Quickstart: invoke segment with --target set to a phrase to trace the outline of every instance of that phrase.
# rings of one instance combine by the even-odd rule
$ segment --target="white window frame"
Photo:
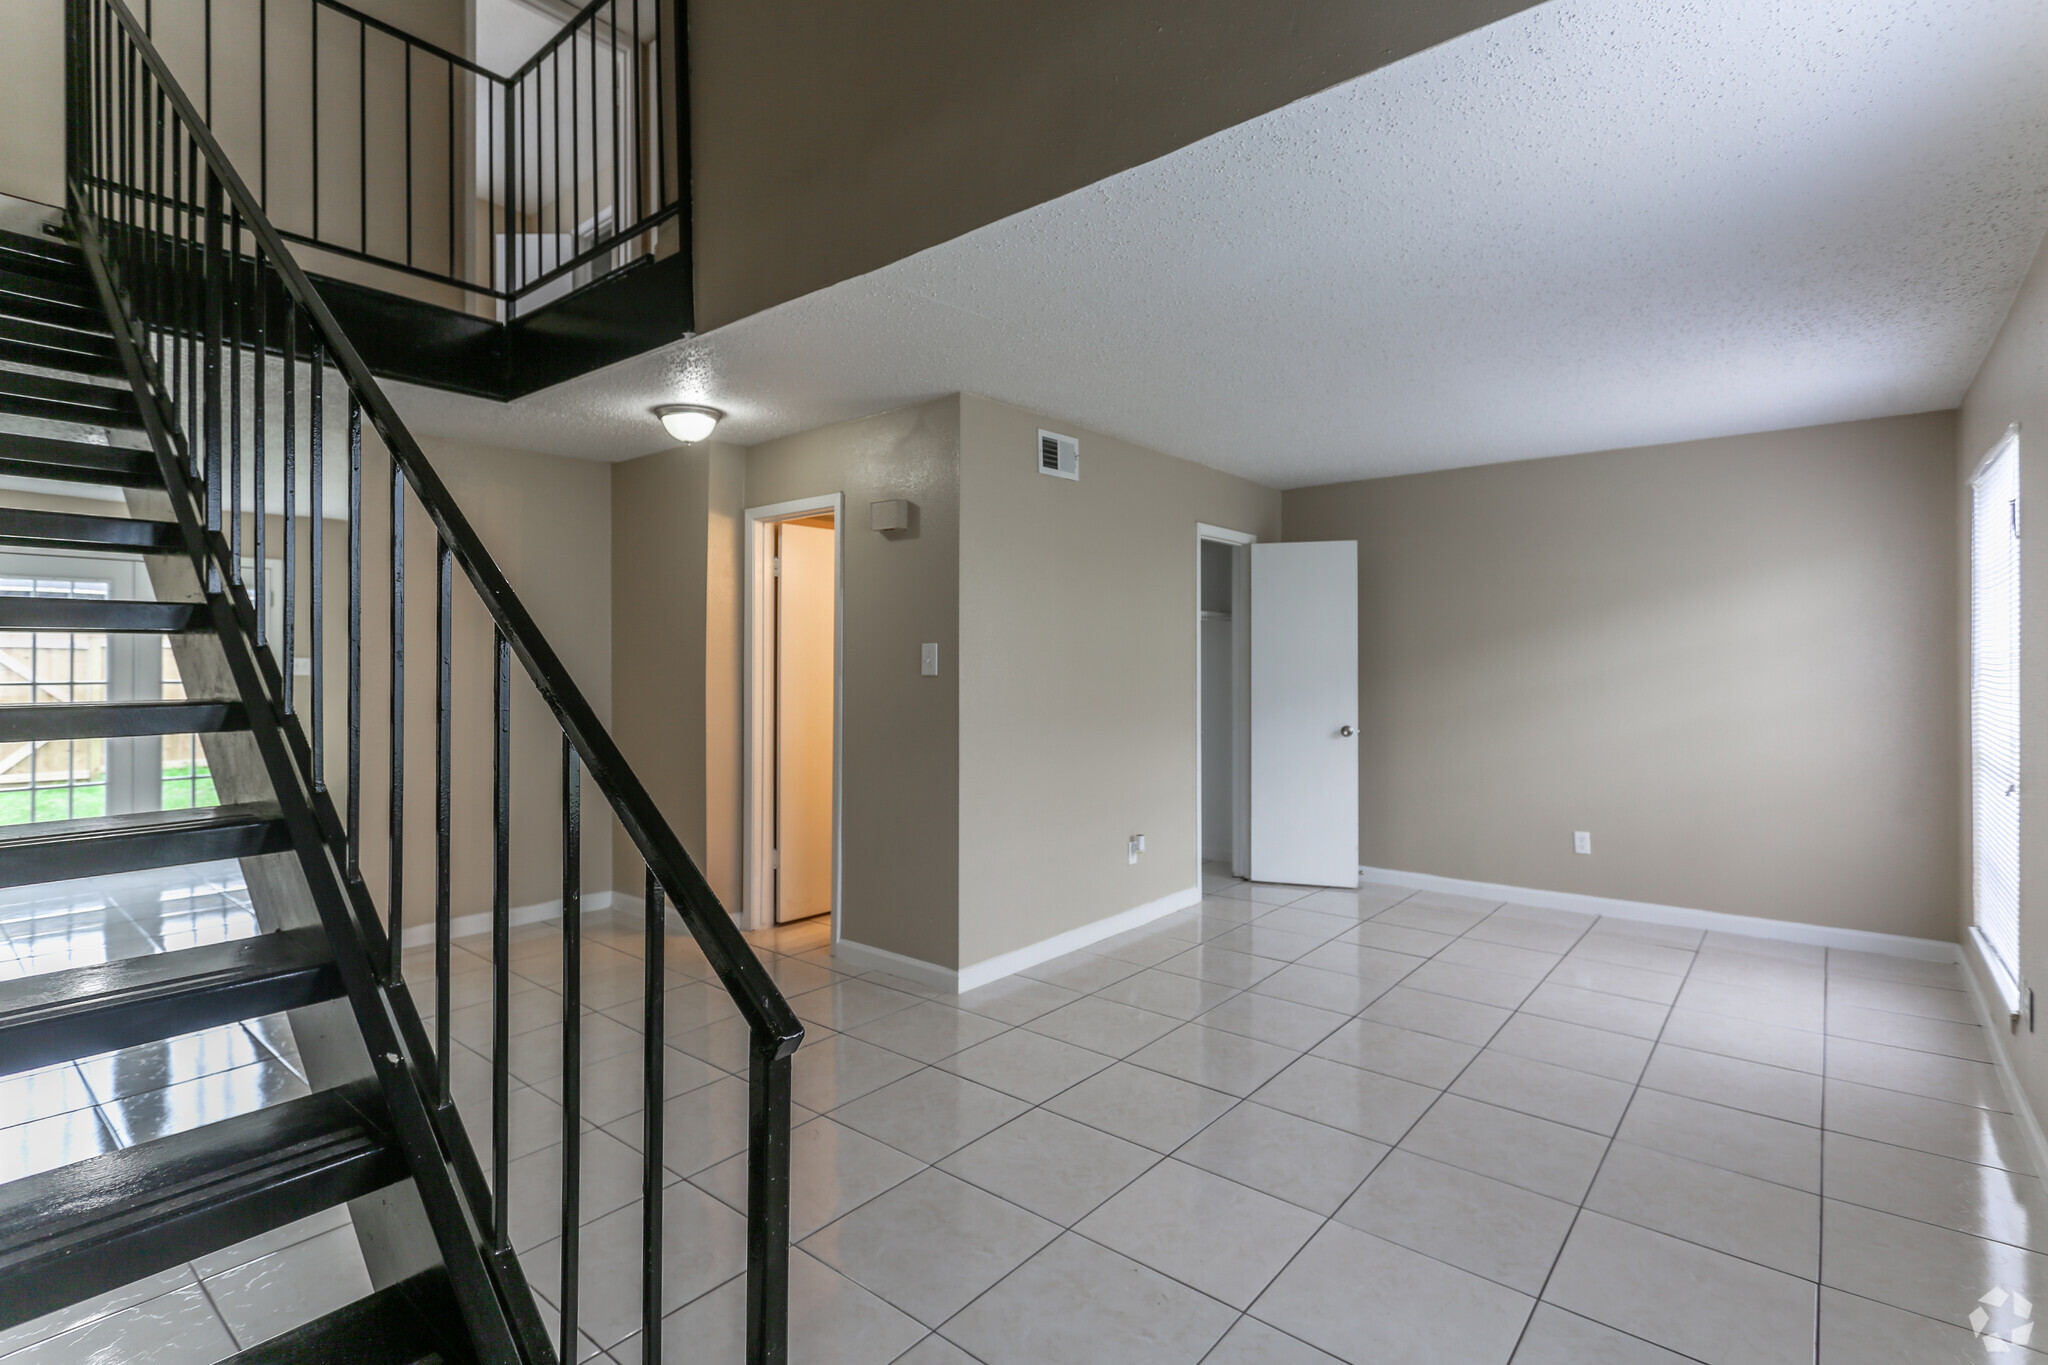
[[[2015,425],[1987,452],[1971,476],[1969,638],[1972,937],[2009,1009],[2018,1010],[2022,996],[2020,956],[2021,906],[2020,856],[2024,790],[2021,780],[2020,697],[2022,563],[2019,434]]]

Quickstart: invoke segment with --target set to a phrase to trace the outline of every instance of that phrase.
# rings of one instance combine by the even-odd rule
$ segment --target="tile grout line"
[[[1559,1242],[1541,1286],[1534,1297],[1534,1302],[1513,1349],[1509,1354],[1509,1361],[1518,1354],[1539,1309],[1548,1301],[1546,1297],[1551,1282],[1582,1216],[1617,1141],[1620,1127],[1642,1090],[1641,1075],[1647,1073],[1650,1062],[1654,1060],[1657,1047],[1661,1045],[1664,1033],[1668,1028],[1671,1016],[1677,1007],[1676,1001],[1683,992],[1684,983],[1691,980],[1692,974],[1697,965],[1699,950],[1705,945],[1706,937],[1703,931],[1700,940],[1694,948],[1686,972],[1681,976],[1679,992],[1675,993],[1671,1004],[1667,1006],[1656,1037],[1651,1040],[1651,1051],[1645,1059],[1643,1070],[1632,1087],[1628,1103],[1616,1120],[1614,1131],[1607,1136],[1605,1148],[1578,1202],[1564,1236]],[[1588,929],[1588,933],[1601,922],[1597,917]],[[1646,1340],[1624,1331],[1622,1334],[1636,1340]],[[1661,1343],[1648,1343],[1661,1349],[1672,1350]],[[1622,1331],[1608,1324],[1600,1323],[1611,1330]],[[1557,1311],[1568,1312],[1573,1311],[1559,1307]],[[1681,1354],[1672,1349],[1673,1356]]]

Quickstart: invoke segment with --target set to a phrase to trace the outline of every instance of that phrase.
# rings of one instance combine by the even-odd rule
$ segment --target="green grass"
[[[24,790],[0,792],[0,826],[76,818],[98,817],[106,814],[106,789],[104,785],[82,785],[71,788],[60,786],[42,788],[35,793],[35,812],[30,814],[30,793]],[[209,769],[198,767],[196,784],[186,781],[195,774],[193,763],[165,765],[161,798],[162,809],[210,808],[220,803]]]
[[[161,803],[163,809],[205,808],[218,805],[219,801],[215,786],[208,769],[199,767],[195,799],[193,786],[182,780],[193,776],[194,766],[190,763],[165,765],[163,772],[163,785]]]
[[[43,821],[100,816],[105,814],[105,787],[101,785],[42,788],[35,793],[35,813],[30,813],[30,793],[25,790],[0,792],[0,826]]]

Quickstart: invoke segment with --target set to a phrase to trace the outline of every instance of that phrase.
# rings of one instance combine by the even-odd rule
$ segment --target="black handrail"
[[[257,70],[223,86],[223,108],[215,109],[215,16],[211,0],[150,0],[142,20],[147,37],[180,19],[203,26],[202,112],[210,128],[235,99],[254,104],[256,201],[275,217],[281,212],[271,201],[273,7],[303,16],[310,43],[279,58],[290,69],[278,85],[306,107],[278,119],[309,173],[310,211],[299,224],[272,223],[282,240],[494,301],[508,319],[537,293],[573,276],[575,284],[664,251],[657,234],[689,231],[685,29],[679,0],[591,0],[508,76],[338,0],[258,0]],[[371,34],[389,42],[377,66],[379,84],[402,83],[397,137],[370,138]],[[405,205],[399,245],[371,230],[370,202],[377,196]],[[478,244],[464,233],[462,204],[484,204],[485,258],[461,264]],[[351,55],[354,72],[322,95],[322,63]],[[353,192],[355,212],[340,224],[320,212],[323,186],[330,202]],[[415,210],[423,175],[427,201],[445,201],[433,224]],[[352,162],[346,148],[322,165],[322,146],[354,141]],[[475,184],[479,151],[487,170]]]
[[[643,1359],[659,1359],[666,900],[670,900],[749,1028],[747,1360],[786,1360],[790,1061],[803,1029],[347,337],[124,0],[67,0],[67,166],[72,220],[105,278],[125,354],[135,355],[177,497],[189,485],[206,590],[254,646],[267,643],[268,606],[283,597],[283,663],[260,648],[262,682],[355,916],[348,929],[368,946],[380,977],[372,984],[409,1056],[387,1058],[416,1076],[456,1176],[436,1227],[469,1226],[530,1362],[553,1358],[511,1247],[508,1224],[511,666],[515,657],[562,730],[564,962],[581,959],[580,784],[586,771],[645,861],[645,1047]],[[453,576],[458,566],[491,619],[493,636],[492,1157],[488,1184],[452,1103],[450,1013]],[[435,1037],[430,1041],[402,981],[405,490],[410,490],[437,535]],[[363,418],[389,453],[392,568],[391,881],[383,917],[360,873]],[[336,811],[325,765],[322,552],[328,370],[345,389],[348,505],[347,812]],[[314,662],[302,708],[293,677],[299,602],[299,386],[307,385],[304,467],[311,506],[309,600]],[[282,584],[269,583],[265,557],[267,399],[273,380],[281,391]],[[576,1284],[579,1084],[566,1082],[562,1284]],[[580,1075],[580,998],[573,985],[564,992],[565,1072]],[[243,450],[244,360],[253,368],[251,446]],[[576,1341],[574,1293],[563,1303],[562,1342]],[[255,564],[244,574],[243,522],[251,520]],[[256,493],[245,506],[241,471],[247,458]]]

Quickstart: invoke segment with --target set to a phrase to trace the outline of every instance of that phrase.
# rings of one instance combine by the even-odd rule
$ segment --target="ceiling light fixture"
[[[652,409],[670,436],[681,443],[696,443],[709,437],[725,414],[720,409],[699,405],[664,405]]]

